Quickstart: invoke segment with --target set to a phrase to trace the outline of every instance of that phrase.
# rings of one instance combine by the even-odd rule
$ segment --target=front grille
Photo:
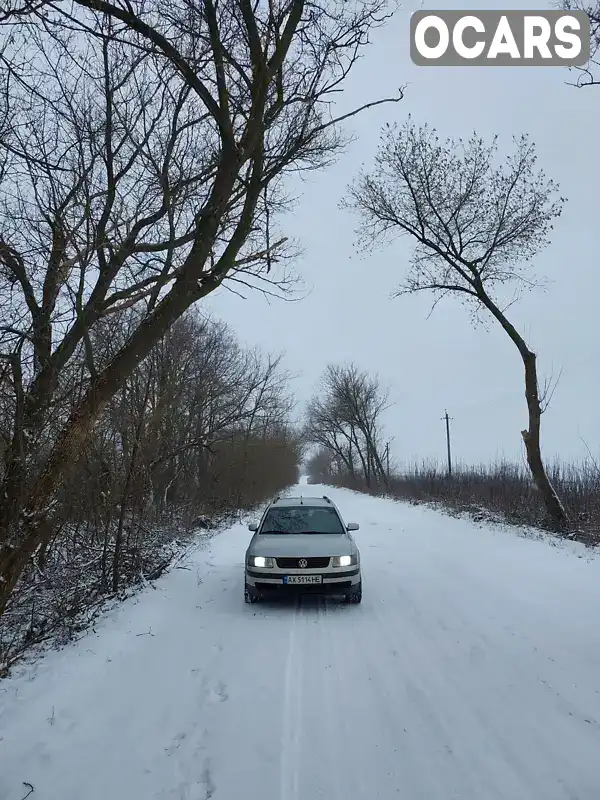
[[[330,562],[330,557],[308,557],[303,559],[307,562],[305,567],[300,565],[299,563],[302,557],[295,558],[277,558],[276,561],[278,568],[285,569],[315,569],[328,567]]]
[[[337,594],[352,587],[352,581],[341,581],[337,583],[289,585],[285,584],[271,584],[263,582],[256,582],[255,587],[256,591],[266,594],[274,593],[280,595],[306,594],[331,595]]]

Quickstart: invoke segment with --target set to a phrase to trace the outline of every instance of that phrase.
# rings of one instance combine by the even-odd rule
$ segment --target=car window
[[[297,506],[289,506],[269,509],[263,523],[261,534],[272,533],[285,533],[290,534],[303,533],[326,534],[343,534],[345,530],[335,510],[327,507],[312,507],[299,505]]]

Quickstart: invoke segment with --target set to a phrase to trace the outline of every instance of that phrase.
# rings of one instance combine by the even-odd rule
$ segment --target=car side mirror
[[[347,527],[347,531],[355,531],[359,530],[359,524],[355,523],[350,523],[345,527]]]
[[[248,524],[248,530],[252,532],[256,532],[258,529],[258,525],[255,523],[252,523]]]

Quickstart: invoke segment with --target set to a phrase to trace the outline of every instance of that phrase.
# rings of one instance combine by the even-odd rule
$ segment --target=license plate
[[[285,576],[283,579],[284,584],[322,584],[322,575],[295,575],[293,576]]]

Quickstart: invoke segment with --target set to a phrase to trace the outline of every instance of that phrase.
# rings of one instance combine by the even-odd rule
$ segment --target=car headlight
[[[254,566],[260,568],[275,568],[275,562],[274,558],[270,557],[257,556],[253,556],[249,558],[249,566]]]
[[[346,567],[357,564],[357,557],[354,553],[353,555],[349,555],[337,556],[333,557],[332,564],[333,567]]]

